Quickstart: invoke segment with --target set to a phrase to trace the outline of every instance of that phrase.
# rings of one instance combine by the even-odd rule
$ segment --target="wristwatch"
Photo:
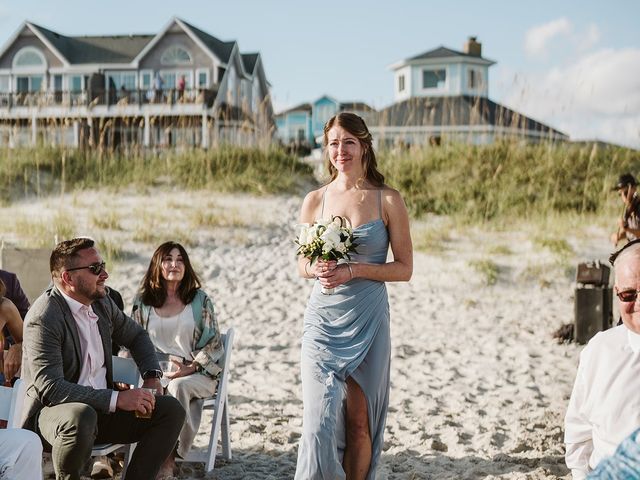
[[[155,369],[149,369],[151,370],[146,370],[142,375],[143,380],[145,380],[151,378],[155,378],[159,379],[163,377],[163,373],[161,370]]]

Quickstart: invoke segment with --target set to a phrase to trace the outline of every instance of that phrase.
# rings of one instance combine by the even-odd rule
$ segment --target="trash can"
[[[599,260],[578,263],[576,274],[574,339],[581,344],[585,344],[598,332],[608,329],[612,323],[612,289],[609,285],[610,267],[601,263]]]

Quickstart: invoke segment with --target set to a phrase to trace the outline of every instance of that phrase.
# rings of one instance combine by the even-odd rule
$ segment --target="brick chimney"
[[[467,54],[472,56],[481,57],[482,49],[482,44],[476,41],[476,36],[470,36],[464,45],[463,52]]]

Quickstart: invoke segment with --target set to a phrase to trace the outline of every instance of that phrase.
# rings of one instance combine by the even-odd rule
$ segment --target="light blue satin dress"
[[[341,465],[345,447],[345,419],[346,379],[351,376],[361,388],[367,401],[370,434],[372,439],[372,458],[367,480],[373,480],[382,449],[389,394],[390,353],[389,306],[385,282],[356,278],[336,288],[332,295],[322,295],[320,282],[315,283],[305,311],[301,358],[301,366],[304,406],[303,431],[298,452],[295,480],[345,479],[345,474]],[[389,240],[387,229],[381,217],[354,229],[358,245],[356,254],[352,255],[352,262],[381,264],[386,262]],[[381,210],[381,191],[378,202]]]

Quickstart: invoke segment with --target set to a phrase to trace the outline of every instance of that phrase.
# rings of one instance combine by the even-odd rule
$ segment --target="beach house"
[[[363,102],[341,102],[330,96],[323,95],[312,103],[304,103],[279,113],[274,117],[277,128],[277,137],[285,144],[293,144],[304,147],[312,148],[318,144],[323,134],[323,127],[327,120],[337,113],[343,111],[349,111],[359,114],[368,122],[375,119],[375,109]]]
[[[274,130],[273,110],[262,58],[259,53],[241,53],[237,41],[223,41],[179,18],[172,18],[157,34],[81,36],[67,36],[28,22],[23,23],[0,50],[0,145],[16,146],[43,143],[61,145],[115,147],[123,145],[137,145],[146,147],[197,146],[206,148],[224,142],[247,145],[270,141]]]
[[[455,141],[476,144],[488,144],[500,139],[507,139],[528,142],[569,140],[567,135],[545,124],[491,100],[489,96],[489,69],[496,62],[482,56],[482,44],[474,37],[469,37],[461,52],[442,46],[395,63],[389,67],[394,73],[394,103],[378,111],[363,102],[341,102],[326,95],[312,103],[305,103],[276,114],[277,137],[285,144],[306,144],[312,147],[318,144],[324,122],[333,115],[341,111],[352,111],[363,116],[371,131],[378,146],[395,147],[409,147],[413,145],[438,145],[442,142]]]
[[[459,141],[476,144],[485,144],[506,138],[531,142],[568,140],[568,135],[489,99],[489,69],[495,62],[482,56],[482,44],[474,37],[469,37],[461,52],[442,46],[397,62],[389,67],[394,73],[394,103],[379,111],[376,122],[371,129],[378,141],[388,145],[439,144],[443,141]]]

